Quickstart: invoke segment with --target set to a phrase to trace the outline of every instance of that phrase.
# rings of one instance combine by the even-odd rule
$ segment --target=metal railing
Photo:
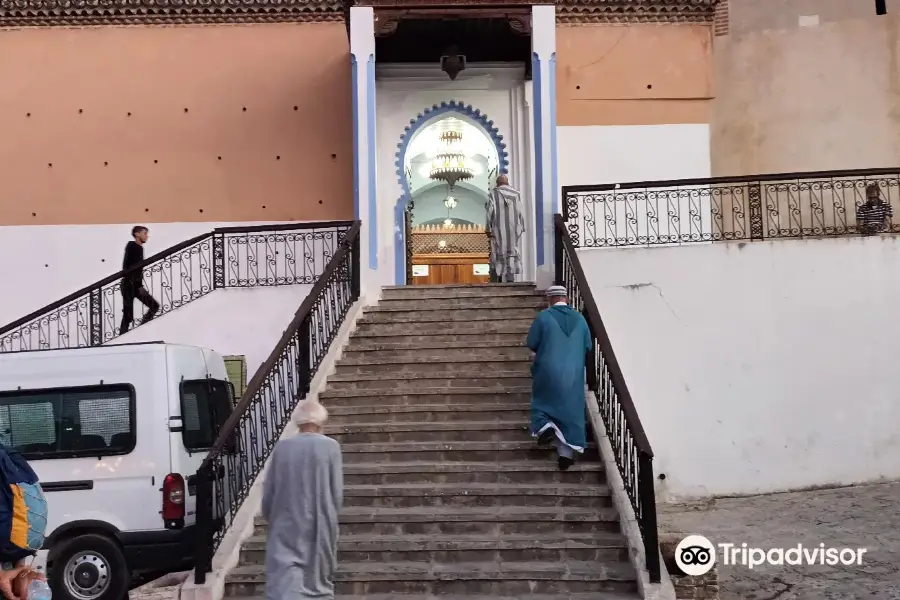
[[[652,583],[660,582],[660,568],[653,468],[653,452],[638,415],[599,312],[562,215],[556,214],[554,218],[555,258],[555,280],[567,289],[569,304],[583,314],[589,326],[593,340],[593,346],[587,358],[587,385],[596,398],[625,488],[634,511],[644,544],[647,570]]]
[[[360,221],[350,227],[340,245],[268,358],[256,371],[236,407],[222,427],[215,443],[196,474],[197,498],[196,523],[195,582],[202,585],[211,567],[213,556],[289,421],[296,404],[309,392],[311,381],[327,353],[351,307],[360,294]]]
[[[180,243],[146,259],[131,269],[120,271],[0,328],[0,352],[97,346],[108,342],[120,335],[123,305],[122,278],[141,269],[143,273],[143,287],[161,304],[156,318],[204,296],[216,289],[313,284],[323,272],[351,225],[350,221],[337,221],[219,228]],[[130,324],[131,328],[140,326],[141,311],[136,311],[137,318]]]
[[[771,174],[742,177],[725,177],[596,185],[564,186],[562,190],[566,228],[574,245],[582,247],[621,247],[723,241],[751,241],[767,239],[851,235],[861,233],[900,232],[900,215],[893,217],[900,209],[900,169],[878,169]],[[861,227],[870,188],[877,190],[877,197],[890,209],[875,231]]]

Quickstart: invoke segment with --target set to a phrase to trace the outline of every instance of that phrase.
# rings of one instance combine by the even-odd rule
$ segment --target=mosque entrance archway
[[[469,105],[449,101],[433,106],[419,114],[405,131],[401,140],[397,164],[403,193],[396,214],[402,215],[404,283],[408,285],[485,283],[489,281],[490,248],[485,229],[486,202],[498,175],[508,171],[507,153],[500,133],[483,113]]]

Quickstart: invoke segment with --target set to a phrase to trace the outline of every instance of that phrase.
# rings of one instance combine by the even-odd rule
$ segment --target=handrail
[[[790,238],[850,236],[859,234],[900,233],[900,219],[893,216],[900,213],[900,167],[832,171],[819,171],[566,186],[562,188],[564,220],[574,245],[580,247],[626,247],[733,241],[754,241]],[[869,206],[871,200],[879,200],[888,207]]]
[[[339,250],[334,255],[319,279],[304,299],[294,316],[266,360],[262,363],[248,383],[245,392],[231,414],[221,427],[218,437],[200,467],[208,466],[223,449],[234,432],[242,414],[247,408],[255,394],[259,392],[263,381],[292,339],[303,320],[307,318],[319,296],[327,285],[330,276],[334,273],[350,251],[351,244],[358,238],[360,230],[360,222],[356,220],[348,231]]]
[[[0,352],[91,346],[106,343],[122,333],[117,320],[126,301],[119,298],[122,279],[141,270],[144,274],[144,286],[160,303],[160,316],[218,288],[281,285],[314,283],[324,262],[351,221],[313,222],[220,227],[178,243],[145,259],[135,266],[117,272],[63,297],[0,328]]]
[[[589,284],[562,216],[557,213],[554,217],[555,258],[555,276],[558,283],[566,287],[571,305],[582,312],[588,324],[594,343],[587,359],[587,384],[597,399],[619,470],[643,537],[646,565],[651,582],[658,583],[661,577],[658,544],[657,518],[655,503],[655,487],[652,462],[654,455],[648,438],[641,422]]]
[[[689,186],[763,182],[772,181],[782,181],[796,179],[822,179],[864,177],[875,177],[885,175],[896,175],[900,169],[896,168],[872,168],[868,169],[859,169],[757,174],[759,175],[722,176],[703,178],[689,178],[669,180],[657,180],[634,182],[578,185],[562,186],[562,196],[565,197],[566,192],[577,193],[598,191],[598,192],[644,188],[685,187]]]
[[[130,268],[121,270],[45,306],[0,328],[0,336],[39,317],[74,301],[96,289],[117,281],[129,274],[149,266],[205,239],[211,237],[212,233],[208,232],[183,241],[147,258]]]
[[[351,306],[360,297],[360,221],[355,221],[346,232],[341,243],[266,360],[255,372],[236,406],[221,426],[215,442],[197,472],[196,518],[195,583],[203,584],[222,538],[243,503],[285,428],[297,403],[309,392],[311,380],[321,364]]]

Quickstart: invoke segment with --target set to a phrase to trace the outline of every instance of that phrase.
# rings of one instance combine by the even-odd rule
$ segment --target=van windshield
[[[230,384],[226,381],[211,379],[183,381],[181,385],[182,433],[184,445],[187,450],[204,450],[212,447],[222,426],[232,410]]]

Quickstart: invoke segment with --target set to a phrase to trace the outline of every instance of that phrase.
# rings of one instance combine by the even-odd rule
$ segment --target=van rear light
[[[184,523],[185,509],[185,483],[183,478],[180,474],[172,473],[166,476],[164,480],[162,489],[163,495],[162,510],[161,512],[167,528],[178,528],[183,527]]]

